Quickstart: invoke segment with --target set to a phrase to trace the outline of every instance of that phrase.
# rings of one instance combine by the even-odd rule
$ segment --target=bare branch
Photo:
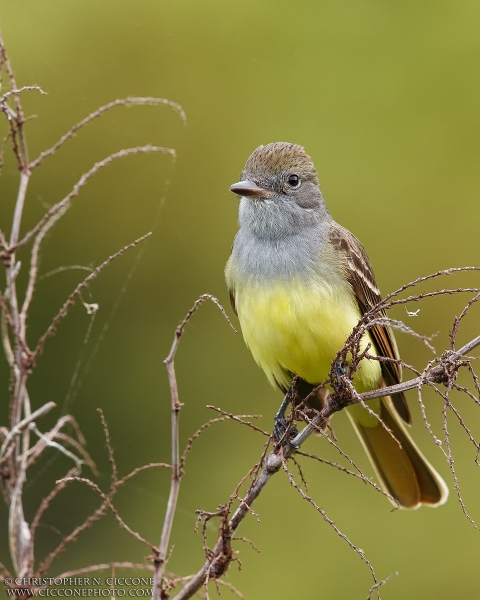
[[[48,432],[44,434],[44,439],[41,438],[29,451],[28,463],[28,467],[32,465],[47,446],[47,440],[52,440],[59,435],[59,433],[67,424],[73,427],[79,443],[83,446],[87,445],[85,439],[74,417],[70,415],[65,415],[60,417],[52,429]],[[91,470],[95,473],[95,467]]]
[[[40,432],[35,423],[30,423],[30,429],[48,446],[56,449],[75,462],[76,466],[75,474],[80,474],[83,461],[74,454],[68,450],[63,446],[57,442],[52,439],[50,439],[41,432]]]
[[[11,574],[8,570],[3,563],[0,563],[0,572],[3,574],[0,576],[0,580],[5,580],[5,578],[11,578]]]
[[[18,327],[16,327],[13,315],[9,309],[6,296],[4,296],[0,290],[0,307],[2,310],[2,339],[6,356],[10,366],[13,368],[20,368],[16,360],[18,360],[18,351],[15,355],[11,347],[8,335],[8,326],[13,333],[14,340],[16,345],[21,352],[28,356],[30,351]],[[10,290],[8,290],[9,296],[10,298]]]
[[[103,564],[91,565],[90,566],[61,573],[62,574],[55,576],[59,579],[68,578],[97,571],[107,570],[113,568],[124,569],[131,569],[146,570],[153,571],[153,566],[149,564],[128,562],[123,562],[112,562]]]
[[[67,133],[63,135],[61,139],[49,149],[41,153],[37,159],[30,163],[30,171],[36,167],[47,157],[52,155],[68,140],[74,137],[77,131],[109,110],[117,106],[150,105],[159,105],[161,104],[169,106],[179,113],[184,125],[186,122],[186,115],[180,105],[167,99],[148,97],[143,98],[139,97],[131,97],[123,99],[118,99],[107,104],[101,107],[89,115],[70,129]]]
[[[96,509],[94,513],[87,518],[83,523],[75,528],[69,535],[65,536],[59,545],[51,552],[46,557],[39,566],[35,576],[41,576],[46,572],[55,558],[62,552],[63,552],[68,544],[76,539],[79,533],[91,526],[94,522],[103,516],[109,506],[109,501],[105,497],[101,505]],[[67,477],[57,482],[60,490],[73,478]]]
[[[73,197],[77,196],[80,190],[96,172],[118,158],[141,153],[148,153],[152,152],[169,154],[175,158],[175,152],[173,149],[147,145],[148,146],[138,147],[122,150],[109,156],[95,164],[87,173],[85,173],[73,187],[71,192],[62,200],[53,206],[36,225],[15,247],[24,246],[32,237],[36,236],[32,249],[28,284],[24,302],[21,310],[22,320],[25,321],[27,312],[32,299],[38,273],[38,259],[41,244],[47,233],[69,208],[70,202]],[[8,251],[14,249],[12,243]]]
[[[171,398],[171,417],[172,471],[170,492],[157,555],[154,560],[155,570],[152,600],[160,600],[163,590],[162,583],[170,536],[176,509],[182,473],[182,465],[179,450],[179,415],[182,405],[179,400],[174,361],[180,340],[185,330],[185,326],[204,301],[210,300],[217,306],[231,327],[235,330],[223,307],[216,298],[208,294],[203,294],[194,304],[176,330],[170,351],[164,362],[167,369]]]
[[[152,463],[144,465],[138,467],[128,474],[121,479],[117,481],[116,487],[119,487],[125,483],[130,479],[139,473],[146,470],[153,468],[162,468],[162,467],[170,469],[172,468],[170,464],[164,463]]]
[[[442,413],[443,415],[443,430],[445,437],[444,441],[447,449],[446,455],[448,464],[451,472],[454,486],[457,496],[458,501],[465,516],[476,530],[480,530],[473,518],[469,514],[462,498],[461,491],[454,463],[453,455],[450,440],[450,435],[447,424],[447,410],[450,406],[450,402],[448,398],[448,390],[444,397],[444,404]]]
[[[54,440],[60,440],[74,448],[81,457],[82,457],[81,462],[87,465],[95,476],[99,476],[100,474],[97,469],[95,463],[88,452],[84,447],[84,446],[71,436],[66,434],[62,432],[57,432],[54,437]],[[49,434],[45,434],[46,437]]]
[[[61,542],[41,563],[37,573],[42,574],[49,568],[52,562],[76,536],[110,509],[121,526],[156,553],[156,548],[135,532],[122,520],[111,501],[119,485],[123,484],[136,474],[155,465],[145,465],[136,469],[119,481],[108,430],[102,413],[102,419],[112,471],[110,490],[107,494],[89,480],[72,477],[84,461],[95,471],[95,465],[85,447],[85,440],[72,416],[61,417],[49,432],[43,433],[36,427],[36,421],[56,405],[51,401],[32,413],[27,386],[27,380],[46,341],[54,332],[77,297],[108,264],[147,237],[150,233],[125,246],[106,260],[83,280],[69,296],[32,352],[28,347],[26,339],[26,323],[37,279],[40,248],[45,236],[68,209],[73,199],[94,174],[117,158],[143,153],[163,153],[176,157],[173,149],[147,145],[121,150],[106,157],[81,176],[68,195],[49,209],[37,225],[20,239],[23,215],[31,173],[45,158],[52,155],[80,129],[115,106],[142,105],[167,105],[177,111],[185,123],[185,114],[179,104],[161,98],[137,97],[116,100],[96,110],[71,129],[52,147],[30,163],[24,127],[27,120],[22,109],[21,95],[29,91],[45,92],[38,86],[18,86],[0,33],[0,89],[2,84],[2,73],[6,72],[10,88],[0,95],[0,113],[4,113],[7,123],[7,133],[0,142],[0,169],[10,140],[20,174],[19,183],[10,232],[0,231],[0,259],[6,270],[6,286],[4,294],[0,292],[1,334],[5,353],[10,369],[10,431],[5,427],[0,427],[0,455],[2,491],[9,506],[8,538],[15,574],[22,578],[32,576],[34,568],[34,537],[40,518],[68,481],[76,480],[86,484],[100,495],[102,503],[98,509],[68,535]],[[27,470],[47,447],[53,447],[75,461],[77,469],[69,471],[66,479],[59,482],[41,503],[30,526],[25,520],[22,494]],[[33,244],[25,296],[22,307],[19,302],[16,279],[22,264],[16,260],[16,250],[33,240]],[[109,563],[109,568],[122,567],[135,568],[136,563]],[[41,439],[30,448],[31,431]],[[75,433],[60,431],[68,423],[72,424]],[[0,573],[8,573],[0,563]],[[94,310],[94,305],[86,305],[87,310]],[[84,572],[101,568],[92,566]]]
[[[383,580],[380,581],[375,584],[370,590],[367,600],[371,600],[373,598],[373,594],[376,592],[377,593],[377,597],[379,598],[379,594],[378,589],[382,586],[389,582],[391,580],[398,575],[398,572],[396,572],[391,575]]]
[[[11,110],[6,114],[10,124],[14,146],[14,152],[16,156],[19,170],[24,174],[29,173],[28,162],[28,154],[24,130],[23,126],[25,119],[20,99],[20,91],[16,83],[16,79],[9,59],[7,54],[6,49],[1,32],[0,33],[0,51],[1,61],[5,66],[15,104],[15,111]],[[9,106],[4,102],[3,106],[6,110]]]
[[[229,535],[233,535],[243,519],[248,513],[252,504],[261,492],[270,479],[272,475],[279,471],[282,465],[282,457],[272,452],[265,459],[262,470],[258,477],[250,486],[245,496],[229,522]],[[223,554],[223,540],[219,538],[209,558],[200,570],[184,587],[172,600],[185,600],[192,597],[203,585],[205,581],[210,575],[210,570],[215,563]],[[284,449],[284,457],[290,456],[295,451],[291,447]]]
[[[380,304],[383,306],[389,303],[391,299],[397,296],[404,291],[416,286],[421,283],[443,276],[447,276],[455,273],[473,271],[480,271],[480,267],[474,266],[468,266],[464,267],[457,267],[440,270],[432,274],[426,276],[422,276],[402,286],[393,292],[387,294]],[[416,296],[411,299],[415,301]],[[411,301],[410,299],[405,301]]]
[[[54,487],[47,497],[43,499],[35,514],[30,526],[31,540],[31,557],[32,561],[29,567],[29,571],[31,572],[33,568],[33,552],[35,536],[41,518],[53,500],[59,493],[66,486],[67,482],[61,479]],[[67,478],[75,472],[75,468],[72,468],[66,475]]]
[[[6,100],[12,96],[18,95],[25,91],[38,91],[42,95],[48,95],[43,89],[38,86],[24,86],[19,89],[14,89],[10,90],[3,94],[0,98],[0,104],[3,104]]]
[[[360,479],[365,483],[373,487],[377,491],[381,493],[395,503],[395,499],[389,494],[380,488],[376,483],[366,476],[364,475],[362,471],[356,472],[350,470],[335,462],[329,461],[318,456],[297,450],[296,454],[310,458],[323,464],[325,464],[335,468],[347,474]]]
[[[75,298],[88,286],[91,281],[97,277],[100,272],[114,260],[125,253],[128,250],[134,247],[152,234],[150,232],[131,243],[125,246],[114,254],[109,257],[81,282],[69,296],[60,310],[54,318],[45,333],[40,337],[36,347],[31,356],[31,364],[33,364],[43,349],[45,343],[48,338],[53,335],[59,323],[67,314],[70,307],[74,302]]]
[[[252,504],[273,475],[278,472],[285,460],[295,452],[313,432],[323,429],[331,416],[336,412],[343,409],[347,404],[378,397],[389,395],[399,390],[404,384],[400,384],[361,394],[346,403],[336,402],[335,395],[330,396],[325,407],[291,442],[291,446],[285,446],[269,454],[264,461],[262,470],[259,476],[250,486],[245,497],[229,522],[229,535],[233,535],[239,525],[248,512]],[[222,555],[223,549],[223,541],[219,539],[205,564],[174,598],[173,600],[185,600],[192,597],[203,585],[210,576],[211,570]],[[431,367],[423,377],[419,377],[405,383],[405,387],[400,389],[411,389],[420,386],[429,380],[441,382],[445,381],[445,371],[441,365]],[[453,367],[469,352],[480,345],[480,335],[466,344],[456,352],[450,352],[442,357],[445,363]],[[381,582],[375,582],[380,584],[373,588],[378,589]]]
[[[304,492],[296,482],[288,467],[285,458],[282,462],[283,469],[287,475],[291,485],[297,490],[302,497],[314,507],[316,511],[320,513],[325,521],[333,528],[337,535],[343,539],[349,546],[353,550],[359,555],[362,561],[366,563],[376,584],[378,583],[373,566],[369,560],[365,556],[363,550],[351,542],[351,541],[346,535],[341,532],[333,520],[331,520],[323,509],[308,495]]]
[[[73,477],[73,470],[70,470],[66,477],[58,481],[55,487],[46,499],[42,502],[32,523],[33,534],[31,543],[33,549],[33,536],[42,514],[48,507],[53,499],[66,485],[69,481],[82,481],[99,494],[103,501],[101,505],[81,524],[74,529],[69,535],[65,536],[57,547],[43,560],[38,569],[36,576],[40,576],[47,571],[55,557],[65,550],[66,546],[71,542],[75,540],[79,533],[90,527],[92,524],[103,516],[108,508],[113,508],[111,500],[116,490],[117,475],[116,465],[114,459],[107,425],[102,411],[99,409],[100,416],[104,432],[106,444],[112,469],[112,481],[108,495],[104,494],[94,483],[88,480],[77,477]]]
[[[259,428],[248,421],[245,421],[246,418],[257,419],[261,418],[262,415],[254,415],[256,414],[248,415],[234,415],[231,413],[226,412],[219,408],[211,405],[206,405],[206,408],[211,409],[224,415],[228,419],[233,420],[254,430],[266,436],[270,437],[271,434]]]
[[[94,491],[102,498],[103,502],[102,506],[108,506],[112,512],[115,518],[122,528],[123,528],[136,539],[147,546],[151,551],[156,552],[157,548],[149,542],[138,533],[131,529],[120,516],[118,512],[112,503],[112,497],[117,487],[116,482],[113,486],[113,481],[112,479],[113,493],[111,492],[107,495],[93,482],[89,479],[76,476],[68,477],[61,480],[63,482],[78,482],[83,483],[89,487]],[[81,526],[83,530],[86,527]]]
[[[19,434],[22,431],[31,423],[51,410],[57,405],[53,402],[49,402],[44,405],[32,413],[27,417],[18,423],[8,434],[0,450],[0,463],[3,456],[8,445],[15,435]]]
[[[184,328],[192,316],[206,300],[209,300],[217,306],[231,328],[237,333],[236,329],[233,325],[224,308],[215,297],[209,294],[204,294],[197,299],[192,307],[188,312],[184,319],[176,329],[174,342],[171,348],[169,355],[164,361],[166,365],[169,360],[173,361],[180,339],[184,332]]]
[[[418,377],[398,384],[359,394],[359,396],[363,401],[386,396],[416,388],[420,385],[426,382],[439,383],[443,381],[445,373],[442,365],[433,367],[422,377]],[[474,349],[480,345],[480,334],[457,351],[449,353],[446,357],[446,362],[453,368],[456,362],[462,360]]]
[[[26,244],[49,222],[51,218],[68,205],[69,201],[78,194],[80,190],[94,174],[107,165],[117,159],[132,155],[143,153],[159,153],[168,154],[175,157],[175,151],[170,148],[146,145],[121,150],[94,164],[92,168],[81,176],[77,183],[73,187],[71,192],[59,202],[50,208],[47,212],[32,230],[30,230],[18,244],[11,244],[10,250],[15,249]]]
[[[98,407],[97,412],[99,413],[105,438],[105,443],[108,453],[109,460],[111,467],[112,471],[111,478],[110,495],[113,497],[117,484],[118,480],[118,472],[111,443],[109,429],[102,409]]]

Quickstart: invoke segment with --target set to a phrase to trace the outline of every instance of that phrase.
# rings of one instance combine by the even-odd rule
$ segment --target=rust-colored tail
[[[443,480],[422,454],[410,436],[404,424],[398,416],[390,398],[382,398],[380,416],[382,420],[393,433],[395,441],[391,435],[380,423],[373,427],[367,427],[358,422],[354,415],[347,411],[383,487],[392,497],[396,499],[402,508],[415,509],[423,504],[433,506],[442,505],[448,499],[448,488]],[[396,440],[402,444],[400,448]]]

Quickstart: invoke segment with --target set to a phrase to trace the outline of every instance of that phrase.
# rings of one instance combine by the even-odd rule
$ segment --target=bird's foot
[[[335,377],[337,385],[339,389],[342,389],[344,386],[342,379],[348,372],[348,371],[344,366],[342,362],[343,361],[337,361],[335,362],[334,371]]]
[[[298,430],[293,423],[288,424],[285,417],[275,417],[274,422],[274,437],[279,443],[280,441],[289,446],[296,449],[300,447],[291,441],[298,435]]]
[[[297,444],[293,444],[292,441],[298,434],[298,430],[293,423],[287,423],[285,415],[286,410],[290,402],[290,398],[287,393],[274,419],[274,437],[278,442],[282,442],[291,447],[298,448]]]

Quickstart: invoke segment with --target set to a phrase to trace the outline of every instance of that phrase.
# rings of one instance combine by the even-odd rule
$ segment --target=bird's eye
[[[299,176],[296,174],[290,174],[287,180],[289,185],[294,188],[298,188],[299,187],[301,182]]]

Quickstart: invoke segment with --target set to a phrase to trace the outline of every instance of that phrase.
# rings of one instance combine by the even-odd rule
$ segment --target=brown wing
[[[355,236],[346,229],[333,222],[330,231],[330,240],[335,249],[345,258],[347,278],[353,289],[362,315],[381,301],[381,296],[376,284],[374,274],[368,257],[362,245]],[[380,356],[398,359],[399,355],[393,332],[389,326],[375,326],[370,331],[373,341]],[[401,368],[398,364],[391,362],[381,363],[384,379],[389,386],[400,382],[402,378]],[[392,396],[393,403],[398,413],[406,423],[411,424],[411,417],[403,392]],[[386,315],[385,311],[379,311],[378,315],[382,317]]]

